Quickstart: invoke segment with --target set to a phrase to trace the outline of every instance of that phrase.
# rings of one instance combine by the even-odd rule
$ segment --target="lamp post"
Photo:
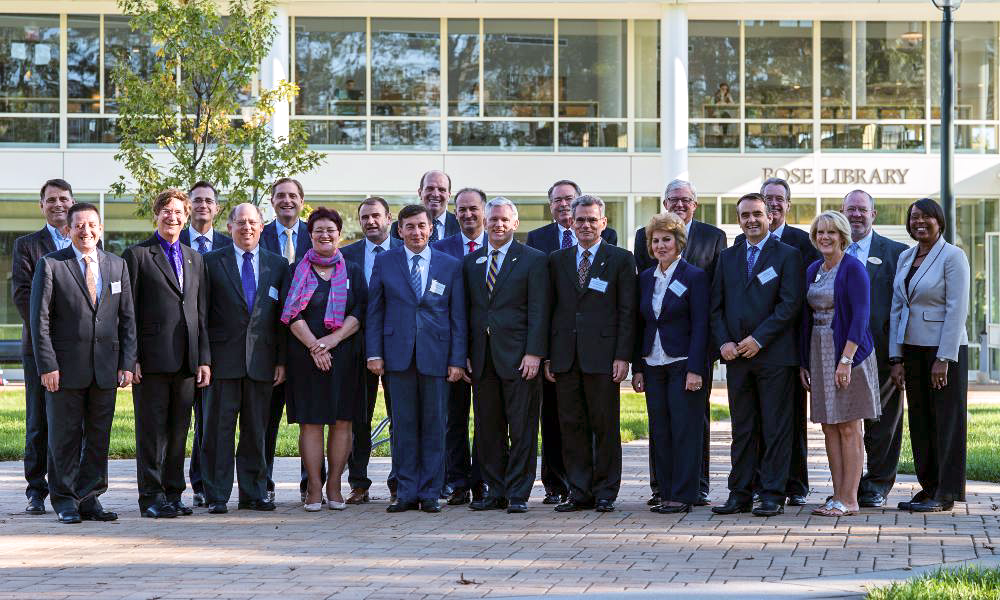
[[[941,158],[940,195],[947,223],[944,235],[947,242],[954,243],[956,226],[956,209],[952,190],[954,143],[954,98],[955,94],[954,75],[954,25],[952,14],[961,4],[962,0],[932,0],[933,5],[943,12],[941,31]]]

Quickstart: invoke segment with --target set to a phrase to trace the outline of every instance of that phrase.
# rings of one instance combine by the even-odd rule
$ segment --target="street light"
[[[954,78],[954,42],[953,33],[954,29],[952,13],[960,7],[962,0],[932,0],[933,5],[942,11],[943,15],[941,30],[941,162],[940,193],[947,222],[947,226],[944,235],[947,242],[954,243],[956,225],[956,210],[952,191],[954,143],[954,97],[955,93]]]

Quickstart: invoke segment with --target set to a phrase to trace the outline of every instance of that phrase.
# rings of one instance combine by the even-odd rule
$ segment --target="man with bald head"
[[[208,315],[210,348],[213,353],[213,378],[211,393],[206,395],[203,410],[205,436],[202,441],[201,456],[206,502],[211,514],[225,514],[233,485],[234,450],[237,420],[240,431],[235,463],[239,487],[239,508],[266,511],[274,510],[275,504],[267,498],[267,466],[265,443],[273,387],[282,383],[285,377],[285,339],[287,330],[279,321],[286,287],[290,277],[287,258],[264,249],[259,244],[263,223],[261,213],[254,204],[245,203],[232,208],[226,225],[234,244],[205,254],[206,281],[209,295]]]
[[[448,211],[448,206],[451,196],[451,177],[439,169],[426,172],[421,176],[417,192],[421,202],[428,210],[432,220],[428,243],[432,244],[451,236],[458,234],[462,230],[454,213]],[[392,237],[400,239],[398,227],[394,226],[390,228]]]

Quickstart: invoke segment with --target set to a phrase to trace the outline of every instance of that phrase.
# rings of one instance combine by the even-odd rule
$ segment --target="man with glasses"
[[[714,275],[715,266],[719,256],[726,246],[726,235],[720,228],[693,219],[699,203],[694,185],[686,180],[676,179],[667,184],[664,194],[663,205],[666,210],[679,216],[686,224],[687,242],[682,255],[685,260],[705,271],[710,281]],[[703,506],[708,504],[710,449],[710,399],[712,387],[712,377],[707,377],[702,389],[705,401],[705,424],[703,440],[703,455],[699,502],[695,504]],[[657,264],[647,251],[645,226],[636,231],[634,251],[637,266],[640,273]],[[651,438],[649,452],[651,499],[647,502],[652,507],[660,504],[658,485],[655,476],[653,446],[654,442]],[[708,356],[712,364],[718,359],[717,352],[711,351]],[[706,371],[711,374],[712,368]]]

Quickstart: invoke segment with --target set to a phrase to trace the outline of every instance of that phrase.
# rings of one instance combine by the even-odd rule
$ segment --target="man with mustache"
[[[431,226],[428,243],[434,243],[459,233],[461,228],[454,214],[448,211],[448,204],[451,197],[451,177],[441,170],[431,170],[421,176],[417,191],[421,202],[428,211],[431,219]],[[398,227],[394,226],[391,230],[391,234],[394,238],[401,239]]]

